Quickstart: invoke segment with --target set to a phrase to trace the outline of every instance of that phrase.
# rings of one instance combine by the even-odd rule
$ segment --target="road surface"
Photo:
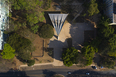
[[[80,75],[77,77],[82,77],[80,76],[87,77],[92,77],[96,76],[94,77],[99,77],[99,75],[107,75],[111,77],[116,77],[116,73],[115,70],[107,71],[96,71],[92,69],[79,69],[81,70],[77,69],[74,69],[69,67],[69,68],[64,67],[60,68],[62,67],[57,68],[59,67],[55,67],[51,68],[41,69],[33,70],[35,69],[31,70],[19,71],[11,71],[13,70],[4,73],[0,73],[0,77],[4,77],[2,76],[7,77],[50,77],[54,75],[55,74],[61,74],[65,76],[66,77],[70,77],[70,74],[69,76],[67,72],[69,71],[73,74],[72,75]],[[86,73],[89,72],[90,74],[91,75],[93,76],[87,76],[85,73]],[[74,77],[76,76],[72,76]]]

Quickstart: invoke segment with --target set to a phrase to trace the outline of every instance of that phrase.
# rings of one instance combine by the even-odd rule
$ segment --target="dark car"
[[[92,66],[93,69],[97,69],[97,67],[96,66]]]

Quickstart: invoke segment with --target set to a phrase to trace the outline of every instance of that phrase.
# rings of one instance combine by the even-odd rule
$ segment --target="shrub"
[[[28,60],[28,66],[31,66],[35,64],[35,60]]]
[[[98,14],[99,12],[98,7],[98,3],[97,5],[96,0],[91,0],[89,4],[88,10],[87,10],[89,14],[89,16],[91,16],[95,14]]]
[[[20,50],[18,53],[18,55],[21,59],[26,60],[30,60],[31,59],[31,55],[30,52],[29,52],[25,50]]]
[[[93,59],[90,59],[86,61],[85,65],[87,66],[92,64]]]
[[[85,64],[86,66],[91,65],[94,57],[95,52],[98,52],[98,49],[90,45],[85,45],[87,46],[83,46],[85,47],[81,49],[81,51],[86,60]]]
[[[110,59],[110,57],[105,58],[107,57],[102,57],[101,63],[100,63],[102,66],[110,68],[114,68],[115,64],[115,62],[114,61]]]
[[[20,49],[24,49],[30,45],[31,43],[31,41],[23,37],[22,38],[19,34],[13,33],[15,34],[12,34],[8,37],[7,42],[8,44],[16,50],[19,51]]]
[[[52,26],[48,24],[44,24],[40,29],[39,34],[40,37],[47,39],[48,38],[52,38],[54,34],[53,27]]]
[[[68,48],[63,52],[62,57],[64,65],[69,67],[70,66],[71,66],[75,63],[78,56],[78,50],[73,47],[69,48]]]
[[[15,54],[15,49],[13,49],[10,45],[6,43],[5,45],[4,43],[4,48],[2,53],[1,54],[3,59],[10,59],[14,58]]]
[[[32,26],[31,29],[34,33],[37,33],[38,31],[39,25],[34,25],[36,26]]]

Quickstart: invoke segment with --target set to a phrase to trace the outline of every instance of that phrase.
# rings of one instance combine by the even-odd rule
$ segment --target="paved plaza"
[[[72,38],[72,46],[78,49],[79,50],[80,50],[82,45],[83,45],[84,39],[84,31],[89,30],[94,30],[94,26],[90,24],[86,23],[74,23],[76,24],[65,23],[58,37],[58,39],[54,36],[50,39],[49,48],[54,48],[54,60],[53,65],[56,66],[62,66],[63,64],[61,57],[62,57],[62,48],[67,48],[68,46],[68,44],[66,40],[68,38]],[[54,29],[55,34],[56,36],[56,32]]]

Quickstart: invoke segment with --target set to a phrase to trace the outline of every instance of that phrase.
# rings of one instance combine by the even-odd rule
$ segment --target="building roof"
[[[116,23],[116,0],[113,0],[113,23]]]
[[[66,18],[68,14],[49,14],[49,16],[54,27],[57,33],[57,35],[59,35],[64,23]]]
[[[8,24],[6,25],[7,21],[8,23],[8,18],[9,10],[8,11],[9,8],[6,4],[5,0],[0,0],[0,50],[4,49],[3,48],[3,32],[5,29],[5,27],[9,25]]]

